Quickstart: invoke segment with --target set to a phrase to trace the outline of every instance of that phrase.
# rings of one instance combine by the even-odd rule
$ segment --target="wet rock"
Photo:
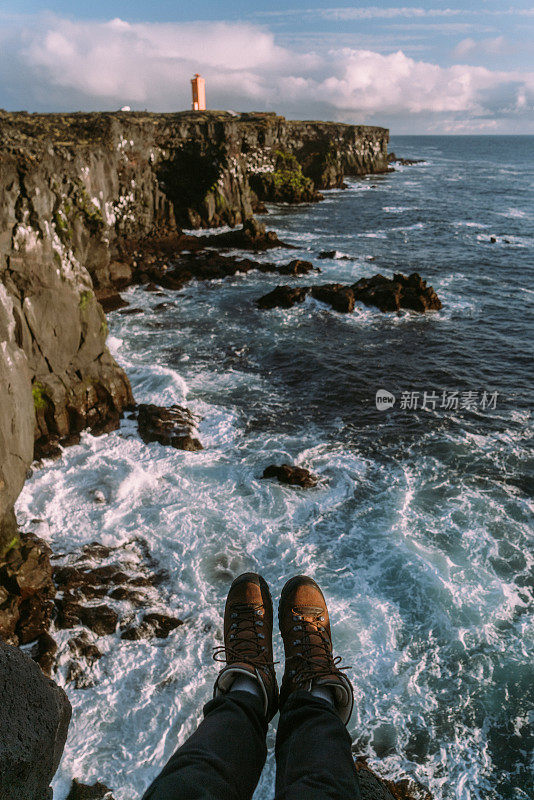
[[[152,286],[157,287],[157,283],[168,289],[179,290],[192,281],[218,280],[255,270],[266,273],[271,272],[283,275],[292,275],[296,276],[306,274],[311,271],[321,272],[308,261],[296,259],[286,265],[279,266],[273,263],[246,258],[224,255],[212,249],[205,250],[199,249],[185,254],[181,253],[177,262],[170,268],[156,260],[149,268],[149,273],[154,282]],[[164,302],[154,307],[156,311],[168,307]]]
[[[138,315],[144,313],[144,309],[137,307],[129,307],[120,311],[119,313],[124,316],[129,316]]]
[[[58,628],[69,629],[80,625],[84,625],[100,636],[111,634],[115,631],[118,623],[118,615],[116,611],[110,607],[104,604],[96,606],[84,606],[74,601],[70,595],[56,602],[58,613],[56,620],[56,624]]]
[[[138,409],[138,418],[139,434],[145,443],[155,442],[178,449],[196,451],[203,449],[202,445],[197,437],[193,435],[196,431],[194,416],[187,408],[177,405],[167,408],[149,404],[139,404]]]
[[[102,653],[90,637],[86,631],[68,640],[68,645],[72,658],[67,664],[66,677],[67,683],[73,683],[77,689],[85,689],[95,685],[95,679],[91,667],[102,657]]]
[[[145,290],[146,292],[157,293],[160,291],[160,287],[155,283],[154,282],[150,282],[145,286]]]
[[[153,612],[144,615],[141,623],[137,626],[133,626],[126,629],[121,635],[121,639],[133,641],[144,639],[159,638],[167,638],[170,632],[183,624],[183,620],[160,613]]]
[[[0,728],[2,732],[0,739],[0,793],[3,800],[41,800],[51,796],[50,784],[59,763],[66,739],[71,713],[70,704],[64,692],[52,681],[44,676],[38,665],[18,649],[0,642]]]
[[[348,313],[354,311],[355,299],[354,292],[351,287],[345,286],[341,284],[326,284],[312,287],[312,296],[317,300],[326,303],[339,312]]]
[[[290,308],[296,304],[303,302],[310,292],[310,287],[292,287],[285,285],[283,286],[278,286],[270,292],[257,300],[257,304],[260,309],[271,309],[277,307],[286,308]]]
[[[96,490],[93,494],[93,498],[96,503],[102,504],[106,503],[106,498],[104,494],[101,490]]]
[[[115,631],[118,623],[118,615],[115,610],[106,605],[101,605],[97,606],[82,606],[80,610],[80,619],[83,624],[100,636],[111,634]]]
[[[113,552],[113,548],[109,547],[98,542],[94,541],[82,547],[82,553],[84,557],[93,558],[103,559],[109,557],[112,552]]]
[[[69,629],[77,626],[81,624],[81,607],[79,603],[74,602],[73,596],[66,595],[62,598],[56,600],[56,616],[55,623],[57,628],[62,629]]]
[[[442,304],[433,288],[428,286],[418,273],[412,273],[409,277],[397,272],[391,280],[379,274],[368,279],[362,278],[352,286],[356,300],[360,301],[368,305],[375,305],[382,311],[397,311],[402,308],[413,310],[423,313],[429,310],[438,310],[442,308]]]
[[[2,582],[10,587],[19,594],[23,599],[31,596],[42,590],[47,589],[51,586],[52,578],[52,567],[50,561],[51,550],[45,542],[27,533],[20,541],[19,545],[11,549],[6,555],[0,567],[0,573],[2,577]]]
[[[47,633],[51,620],[53,607],[53,603],[48,600],[39,594],[35,594],[21,602],[19,608],[20,615],[17,625],[16,631],[20,644],[26,644],[33,641],[42,634]]]
[[[397,157],[394,152],[388,154],[388,163],[395,163],[407,166],[416,164],[420,163],[424,163],[425,159],[410,159],[401,157]]]
[[[256,250],[260,251],[280,247],[293,249],[293,246],[280,241],[276,233],[272,231],[266,231],[264,224],[255,218],[250,218],[245,221],[241,229],[234,230],[224,233],[201,238],[201,244],[204,245],[222,248],[232,248]]]
[[[318,256],[318,258],[323,259],[350,260],[350,256],[339,253],[337,250],[330,250],[326,251],[321,251]]]
[[[124,586],[117,586],[108,594],[111,599],[130,602],[133,606],[141,606],[146,604],[146,597],[143,593],[128,588]]]
[[[15,632],[20,616],[20,597],[11,595],[4,589],[0,589],[0,639],[13,644],[18,644],[18,637],[15,636]]]
[[[304,488],[311,488],[317,485],[318,478],[305,468],[295,466],[288,464],[279,465],[270,465],[266,467],[261,478],[277,478],[279,482]]]
[[[35,651],[32,655],[32,657],[40,666],[44,674],[50,676],[53,668],[58,647],[57,643],[49,633],[45,632],[41,634],[37,640],[37,646]]]
[[[315,267],[311,262],[299,259],[294,259],[289,264],[281,266],[278,271],[280,275],[290,275],[297,276],[307,274],[313,271],[318,272],[322,271],[320,269]]]
[[[16,544],[11,547],[0,562],[0,637],[13,644],[28,644],[47,632],[50,625],[55,589],[52,579],[52,568],[50,562],[50,549],[46,543],[31,534],[21,534]]]
[[[34,444],[34,452],[33,456],[34,460],[39,461],[46,459],[57,460],[62,457],[64,447],[73,446],[80,443],[81,438],[79,434],[75,433],[64,437],[60,437],[52,435],[46,435],[38,438]]]
[[[67,800],[113,800],[112,792],[104,783],[96,782],[93,784],[84,784],[75,779],[73,779]]]
[[[443,305],[432,287],[427,286],[426,282],[416,272],[408,276],[398,273],[391,279],[379,274],[369,278],[363,278],[353,285],[330,284],[299,287],[279,286],[256,302],[261,309],[268,309],[276,307],[288,308],[304,300],[309,293],[316,299],[326,303],[336,310],[345,313],[351,312],[354,308],[355,301],[360,301],[367,305],[377,306],[381,311],[397,311],[403,308],[423,313],[429,310],[439,310]]]
[[[107,290],[96,292],[96,296],[104,312],[108,313],[119,309],[126,308],[129,304],[119,293]]]
[[[89,664],[93,664],[94,662],[102,657],[102,653],[86,632],[84,632],[79,635],[71,638],[68,641],[68,647],[73,656],[77,656],[79,658],[84,658]]]
[[[432,796],[427,788],[411,779],[402,779],[398,781],[390,781],[379,776],[367,765],[364,759],[356,759],[356,765],[361,796],[361,800],[432,800]]]

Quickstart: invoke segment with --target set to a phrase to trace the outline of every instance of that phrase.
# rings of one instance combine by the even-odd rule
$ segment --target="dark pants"
[[[266,759],[266,724],[260,699],[250,692],[235,691],[210,701],[204,708],[204,718],[197,730],[174,754],[160,774],[145,793],[143,800],[251,800]],[[330,703],[305,691],[297,691],[290,696],[280,715],[276,740],[276,800],[358,800],[360,796],[356,771],[351,751],[351,738]]]

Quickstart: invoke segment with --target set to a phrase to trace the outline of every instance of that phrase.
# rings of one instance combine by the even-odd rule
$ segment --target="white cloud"
[[[357,7],[334,7],[278,10],[263,12],[257,12],[256,16],[261,17],[309,17],[348,21],[352,20],[391,19],[402,17],[413,19],[430,17],[475,16],[499,16],[504,13],[530,16],[534,16],[534,8],[521,9],[513,7],[506,9],[472,8],[452,8],[398,7],[361,6]]]
[[[209,107],[242,109],[269,108],[293,117],[321,117],[405,127],[414,124],[416,130],[437,130],[445,126],[464,125],[470,130],[487,129],[494,120],[511,117],[524,119],[532,110],[534,75],[461,65],[444,68],[436,64],[411,58],[401,51],[384,54],[366,49],[335,47],[319,53],[302,54],[277,44],[271,31],[254,25],[222,23],[182,24],[129,23],[116,19],[108,22],[74,21],[50,16],[24,28],[24,36],[13,38],[11,55],[0,68],[35,76],[35,94],[64,98],[81,108],[118,108],[128,103],[131,107],[170,110],[189,107],[189,79],[196,70],[206,76]],[[463,46],[467,54],[473,40],[464,40]]]
[[[449,8],[439,9],[416,7],[380,7],[373,6],[369,7],[328,8],[322,9],[310,9],[305,13],[335,20],[390,19],[399,17],[416,18],[420,18],[432,16],[446,17],[467,14],[466,10]]]
[[[488,38],[477,41],[471,38],[467,38],[460,41],[453,51],[454,58],[464,58],[469,55],[497,55],[508,51],[509,47],[508,43],[502,35],[494,38]]]

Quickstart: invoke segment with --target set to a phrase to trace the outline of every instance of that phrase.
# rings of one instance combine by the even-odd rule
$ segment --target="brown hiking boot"
[[[224,646],[216,649],[214,653],[215,660],[226,662],[227,666],[222,669],[217,678],[214,689],[214,696],[229,691],[233,682],[238,675],[244,675],[257,681],[260,687],[266,717],[269,722],[278,709],[278,687],[274,669],[272,644],[273,612],[272,599],[266,582],[262,577],[254,573],[244,573],[235,579],[230,588],[226,602],[224,620]]]
[[[311,690],[312,686],[324,686],[331,690],[336,710],[345,725],[350,718],[353,706],[353,690],[350,681],[337,665],[341,659],[333,656],[329,616],[325,599],[317,583],[307,576],[296,576],[288,581],[282,591],[279,606],[279,623],[285,651],[286,662],[280,697],[280,707],[284,704],[290,694],[297,689]]]

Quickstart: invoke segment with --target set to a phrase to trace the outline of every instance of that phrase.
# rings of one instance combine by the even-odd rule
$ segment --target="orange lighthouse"
[[[197,72],[191,80],[192,88],[192,110],[206,110],[205,81]]]

